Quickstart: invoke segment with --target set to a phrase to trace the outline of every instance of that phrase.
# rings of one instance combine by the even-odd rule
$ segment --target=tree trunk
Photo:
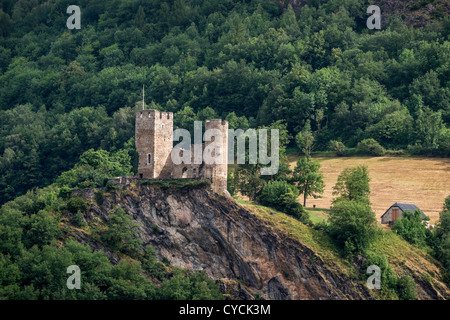
[[[304,196],[303,207],[306,207],[306,203],[307,193],[308,188],[306,185],[304,192]]]

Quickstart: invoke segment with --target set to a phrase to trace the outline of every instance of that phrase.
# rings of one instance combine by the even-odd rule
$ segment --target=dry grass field
[[[325,189],[323,198],[315,199],[311,198],[307,199],[306,206],[311,207],[315,204],[317,208],[329,208],[333,199],[332,189],[336,182],[339,174],[347,167],[352,167],[360,165],[367,165],[369,170],[372,208],[375,212],[379,223],[382,214],[395,202],[414,203],[430,218],[430,223],[434,225],[439,216],[445,197],[450,195],[450,158],[401,157],[390,156],[378,157],[371,157],[353,156],[351,157],[315,157],[322,165],[320,172],[324,175]],[[290,155],[289,159],[292,169],[295,165],[298,156]],[[302,200],[302,195],[298,201]]]

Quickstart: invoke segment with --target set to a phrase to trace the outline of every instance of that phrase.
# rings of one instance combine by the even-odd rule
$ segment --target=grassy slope
[[[285,214],[270,208],[255,204],[254,202],[243,200],[237,200],[238,203],[264,221],[270,222],[275,230],[285,235],[306,245],[325,261],[330,267],[334,266],[347,275],[353,278],[357,277],[355,268],[346,260],[341,257],[333,243],[323,233],[305,225],[297,220]],[[385,254],[391,267],[398,276],[408,273],[413,272],[415,277],[429,282],[434,286],[439,283],[439,287],[444,286],[441,282],[442,278],[441,272],[442,266],[426,252],[409,244],[400,237],[392,232],[383,232],[383,234],[376,242],[373,247],[374,251],[379,254]],[[311,214],[312,221],[318,221],[326,219],[326,211],[319,209],[308,209]]]
[[[305,225],[299,221],[277,210],[259,205],[253,202],[244,200],[237,200],[238,203],[264,221],[271,223],[275,231],[280,232],[286,236],[300,242],[308,247],[312,250],[326,262],[330,265],[334,265],[344,273],[349,276],[355,273],[349,262],[339,256],[336,248],[323,233]]]

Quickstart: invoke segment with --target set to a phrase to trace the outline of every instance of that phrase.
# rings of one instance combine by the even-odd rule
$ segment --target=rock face
[[[99,195],[90,190],[76,192],[76,195],[85,197],[91,205],[85,216],[85,220],[100,219],[107,222],[109,212],[120,205],[140,226],[143,243],[152,245],[157,251],[159,259],[166,258],[174,265],[193,270],[204,270],[212,279],[218,279],[224,292],[238,299],[251,299],[255,298],[276,299],[374,299],[369,289],[360,281],[346,274],[334,265],[327,263],[307,246],[282,234],[268,222],[264,222],[254,214],[248,211],[229,198],[213,193],[209,187],[205,185],[163,189],[157,186],[130,184],[111,192],[102,194],[99,202]],[[431,294],[425,294],[422,299],[437,299]],[[118,259],[108,252],[113,264]]]
[[[324,263],[315,253],[301,243],[282,237],[268,225],[230,199],[214,193],[206,186],[162,190],[158,187],[141,185],[128,185],[119,190],[103,194],[100,206],[93,191],[77,192],[76,195],[85,197],[92,205],[84,217],[88,220],[99,218],[107,222],[109,210],[121,206],[141,227],[141,237],[145,244],[150,244],[157,250],[160,260],[164,257],[174,265],[193,270],[203,270],[213,279],[236,279],[255,295],[267,299],[371,299],[370,293],[362,284],[348,277]],[[241,298],[250,298],[245,290],[232,289],[239,292]]]

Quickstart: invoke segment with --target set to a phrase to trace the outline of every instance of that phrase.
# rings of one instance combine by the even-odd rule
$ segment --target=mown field
[[[336,182],[338,176],[344,168],[360,165],[367,165],[369,169],[372,207],[379,221],[382,214],[395,202],[415,203],[429,217],[432,225],[439,217],[445,197],[450,195],[450,158],[401,157],[395,156],[373,157],[354,156],[350,157],[321,157],[315,157],[322,165],[320,172],[324,175],[325,189],[323,198],[315,199],[311,198],[307,200],[306,207],[308,208],[314,205],[318,208],[330,208],[333,197],[332,189]],[[290,155],[289,160],[292,168],[294,167],[298,156]]]

